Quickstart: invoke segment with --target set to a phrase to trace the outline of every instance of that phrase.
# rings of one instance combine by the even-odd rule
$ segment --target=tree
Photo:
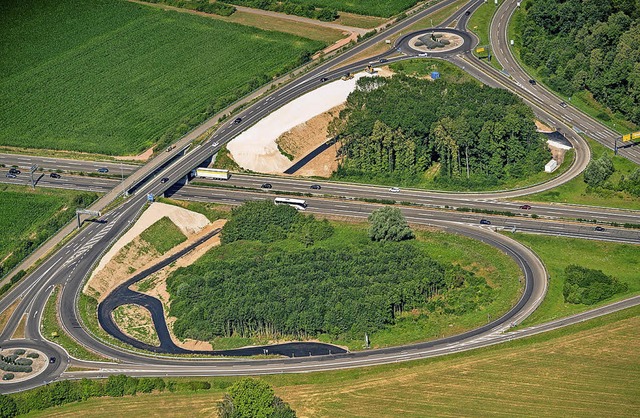
[[[599,159],[591,161],[584,172],[584,180],[590,187],[598,187],[603,185],[604,183],[614,171],[612,160],[605,152]]]
[[[238,381],[229,388],[229,391],[218,405],[218,416],[221,418],[295,418],[297,414],[281,399],[275,395],[273,390],[266,382],[256,379],[250,378],[246,378]]]
[[[373,212],[368,219],[370,223],[369,232],[369,236],[372,240],[379,241],[392,241],[396,242],[415,237],[413,232],[408,225],[400,209],[387,206]]]
[[[0,418],[11,418],[17,415],[17,407],[14,399],[7,395],[0,394]]]

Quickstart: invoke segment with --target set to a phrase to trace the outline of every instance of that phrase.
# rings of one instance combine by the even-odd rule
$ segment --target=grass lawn
[[[474,55],[485,58],[487,57],[487,50],[491,47],[490,43],[489,32],[492,18],[500,3],[496,5],[494,1],[487,1],[476,9],[467,23],[467,27],[473,31],[478,36],[479,40],[477,47],[484,47],[486,51],[480,53],[473,51]],[[498,70],[502,70],[502,67],[498,61],[493,57],[489,63]]]
[[[65,0],[45,2],[9,0],[0,7],[0,36],[5,40],[0,49],[0,145],[72,150],[114,155],[135,154],[154,145],[177,137],[245,94],[302,62],[304,58],[323,47],[326,43],[278,32],[270,32],[218,20],[121,1],[107,0]]]
[[[187,238],[182,232],[169,218],[165,216],[153,224],[140,234],[141,238],[152,246],[159,254],[163,254],[185,241]]]
[[[604,416],[631,417],[640,415],[640,338],[637,331],[640,326],[640,308],[636,307],[573,326],[529,338],[456,355],[384,366],[318,373],[263,376],[259,377],[273,386],[277,395],[290,404],[300,417],[399,417],[452,416]],[[209,378],[213,388],[207,391],[142,394],[132,397],[91,399],[87,401],[49,409],[28,415],[35,417],[102,417],[146,415],[181,417],[200,417],[211,416],[215,403],[221,399],[224,388],[236,378]]]
[[[390,69],[397,73],[415,77],[423,77],[428,75],[433,71],[439,71],[442,79],[448,82],[460,83],[465,82],[474,82],[479,83],[476,79],[471,76],[454,65],[446,61],[437,59],[414,59],[390,64]]]
[[[583,174],[580,175],[568,182],[551,190],[526,196],[528,201],[565,203],[640,210],[640,198],[632,196],[629,193],[606,189],[593,190],[585,184]],[[627,176],[634,172],[638,167],[637,165],[623,157],[613,155],[613,151],[608,149],[596,142],[587,138],[590,147],[592,152],[592,158],[597,159],[604,153],[612,157],[615,171],[609,179],[613,184],[617,184],[622,175]]]
[[[0,278],[65,224],[75,216],[75,209],[79,207],[87,207],[98,195],[93,193],[59,189],[46,189],[38,187],[34,190],[26,186],[2,184],[0,190],[0,232]]]
[[[542,304],[527,320],[523,322],[523,327],[544,322],[563,317],[587,310],[593,307],[603,305],[612,301],[625,298],[640,293],[640,245],[613,243],[579,239],[523,234],[517,234],[513,235],[506,233],[504,234],[516,239],[530,248],[540,256],[548,270],[550,277],[548,292]],[[627,292],[616,295],[612,298],[597,305],[588,305],[565,303],[563,294],[564,280],[564,270],[570,263],[593,269],[602,270],[605,274],[613,276],[628,284],[629,288]]]

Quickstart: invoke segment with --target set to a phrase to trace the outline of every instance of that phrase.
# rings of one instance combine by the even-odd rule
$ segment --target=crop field
[[[4,275],[27,255],[73,217],[76,207],[85,207],[98,196],[94,193],[78,192],[56,189],[43,189],[39,188],[34,191],[24,186],[0,185],[0,232],[0,278]]]
[[[335,9],[339,11],[349,12],[357,14],[384,17],[390,17],[406,10],[418,3],[418,0],[387,0],[383,1],[377,0],[360,0],[356,1],[350,0],[289,0],[294,3],[307,4],[311,4],[319,8],[326,8]]]
[[[563,329],[492,347],[434,359],[330,372],[263,376],[259,377],[274,387],[276,395],[287,401],[300,417],[390,417],[461,416],[594,416],[637,417],[640,413],[638,382],[640,378],[640,343],[637,330],[640,325],[640,308],[636,307]],[[151,410],[155,416],[188,417],[208,417],[228,386],[237,378],[203,378],[211,383],[211,390],[153,393],[119,398],[101,397],[35,412],[28,416],[47,417],[113,417],[114,411],[123,416],[148,415]],[[181,383],[186,379],[171,379]]]
[[[163,143],[178,137],[189,129],[260,85],[296,66],[325,44],[289,34],[266,31],[212,19],[115,0],[66,0],[47,2],[10,0],[0,5],[0,35],[4,41],[0,47],[0,145],[69,150],[116,155],[135,154],[150,147],[159,141]]]

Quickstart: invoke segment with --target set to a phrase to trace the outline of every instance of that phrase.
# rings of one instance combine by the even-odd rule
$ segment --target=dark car
[[[97,172],[102,173],[107,173],[109,172],[108,168],[102,167],[103,168],[99,168],[98,167]]]
[[[378,62],[382,63],[387,62],[387,59],[383,58],[382,58],[378,60],[380,61]]]
[[[480,224],[485,225],[491,225],[491,222],[490,221],[486,219],[482,219],[480,222]]]
[[[9,171],[10,174],[14,174],[17,175],[21,174],[21,171],[15,168],[11,168]]]
[[[9,178],[15,178],[17,177],[16,174],[10,173],[11,172],[7,173],[6,172],[6,177]]]
[[[321,189],[321,186],[316,184],[313,185],[312,186],[311,184],[310,189],[319,190]]]
[[[267,189],[271,189],[272,187],[273,186],[269,183],[265,183],[261,185],[261,188]]]
[[[531,209],[531,206],[527,204],[520,206],[520,209],[528,210]]]
[[[467,10],[465,13],[466,16],[469,16],[471,13],[471,11]]]
[[[532,85],[536,85],[537,84],[535,80],[533,79],[529,79],[529,83]]]
[[[61,175],[57,173],[50,173],[50,177],[56,179],[62,178],[61,177]]]
[[[54,357],[50,357],[49,359],[49,363],[52,364],[54,364],[56,362],[56,358]]]
[[[563,101],[563,102],[560,103],[560,106],[564,108],[568,107],[567,103]]]
[[[169,178],[167,177],[165,177],[161,179],[161,183],[163,183],[163,184],[168,182],[169,180]]]
[[[322,82],[324,82],[328,81],[328,78],[327,77],[323,77],[319,80]]]
[[[600,232],[605,231],[605,228],[604,228],[600,226],[597,226],[593,229],[596,231]]]
[[[239,117],[235,119],[233,123],[236,124],[240,124],[242,122],[242,118]]]

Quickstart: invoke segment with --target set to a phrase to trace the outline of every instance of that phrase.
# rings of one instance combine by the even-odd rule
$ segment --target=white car
[[[399,193],[400,191],[400,189],[396,187],[393,187],[389,189],[389,192],[395,193]]]
[[[424,52],[423,53],[419,53],[418,56],[419,57],[428,57],[428,53]]]

